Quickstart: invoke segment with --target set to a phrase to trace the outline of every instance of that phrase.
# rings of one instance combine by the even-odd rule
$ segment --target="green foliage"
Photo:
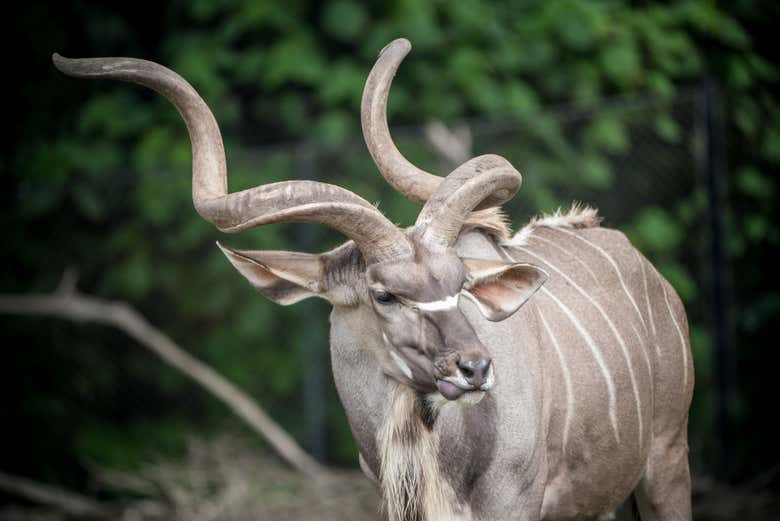
[[[635,219],[634,225],[636,229],[634,240],[638,247],[648,255],[654,256],[668,252],[675,252],[683,239],[683,231],[669,213],[658,207],[649,207],[640,211]]]
[[[396,36],[408,37],[415,47],[396,79],[389,106],[393,127],[439,119],[489,118],[513,125],[512,135],[487,130],[475,135],[477,152],[503,153],[525,173],[523,191],[508,210],[516,219],[578,199],[598,202],[610,224],[619,224],[670,280],[692,311],[692,338],[698,382],[693,428],[702,433],[711,426],[709,341],[699,266],[689,251],[702,245],[703,202],[693,182],[674,192],[664,191],[670,180],[658,177],[652,163],[631,162],[640,143],[657,142],[670,154],[689,156],[699,145],[672,100],[709,73],[725,88],[727,130],[731,138],[729,248],[741,277],[737,297],[747,305],[735,318],[737,331],[753,339],[762,339],[778,309],[777,293],[765,287],[757,266],[770,266],[763,248],[778,245],[776,168],[780,162],[780,107],[770,93],[778,78],[777,66],[766,55],[767,22],[754,15],[755,0],[728,5],[702,0],[650,3],[549,0],[542,2],[438,2],[398,1],[383,5],[346,0],[324,2],[225,0],[173,3],[152,17],[141,7],[87,9],[61,4],[47,18],[66,21],[67,30],[41,31],[35,47],[85,55],[138,55],[172,66],[200,91],[221,123],[230,165],[232,190],[294,177],[313,177],[343,185],[376,202],[399,223],[412,224],[417,208],[385,187],[357,139],[362,85],[379,49]],[[299,402],[301,393],[300,316],[294,309],[276,307],[258,297],[235,273],[212,244],[218,239],[242,248],[317,249],[333,245],[336,235],[318,231],[308,240],[297,226],[273,226],[238,237],[222,237],[196,215],[190,203],[190,147],[179,115],[160,97],[129,85],[87,83],[56,75],[40,52],[34,55],[35,71],[19,90],[19,132],[0,162],[9,185],[3,207],[9,268],[2,275],[3,291],[49,291],[66,265],[79,267],[83,290],[132,302],[177,341],[253,394],[285,427],[302,437]],[[63,436],[76,461],[131,464],[143,458],[148,447],[172,450],[188,431],[216,429],[227,421],[224,409],[117,333],[30,321],[8,328],[29,347],[13,364],[33,374],[48,352],[60,368],[50,368],[52,384],[36,392],[14,376],[8,385],[26,389],[12,412],[33,432],[53,416],[62,419]],[[328,458],[340,464],[355,464],[355,450],[329,382]],[[399,134],[399,146],[414,163],[444,173],[418,134]],[[262,157],[247,153],[249,146],[313,139],[320,147],[307,170],[296,147],[276,147]],[[669,102],[634,113],[613,106],[603,109],[604,100],[649,93]],[[49,456],[63,447],[48,446],[31,466],[49,472],[63,460]],[[29,7],[30,16],[20,18],[20,31],[32,32],[45,20],[37,8]],[[652,199],[625,200],[635,179],[645,179]],[[673,175],[692,181],[692,166],[682,164]],[[759,348],[740,342],[748,363]],[[80,360],[69,359],[74,349],[84,350]],[[568,107],[573,117],[548,107]],[[69,378],[78,370],[78,391]],[[82,411],[68,422],[66,411]],[[328,349],[324,335],[318,348]]]

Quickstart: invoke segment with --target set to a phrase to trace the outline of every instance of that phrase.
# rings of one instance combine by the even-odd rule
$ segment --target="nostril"
[[[464,378],[472,385],[481,385],[483,382],[491,362],[491,358],[482,358],[484,359],[475,360],[459,361],[458,366]]]
[[[477,362],[477,366],[479,371],[483,373],[486,371],[489,366],[491,362],[491,358],[483,358]]]

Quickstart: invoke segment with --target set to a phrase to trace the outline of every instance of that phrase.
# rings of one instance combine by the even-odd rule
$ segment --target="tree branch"
[[[304,451],[289,434],[276,424],[254,400],[207,365],[187,353],[125,302],[103,300],[77,293],[72,274],[67,279],[56,293],[39,295],[10,295],[0,296],[0,313],[27,315],[54,316],[78,322],[93,322],[118,328],[149,350],[199,384],[224,403],[257,433],[265,439],[283,460],[309,477],[316,478],[325,477],[327,470]]]
[[[112,511],[99,503],[75,493],[48,485],[41,484],[22,477],[10,475],[0,472],[0,490],[46,506],[53,507],[67,515],[84,519],[104,519],[111,516]]]
[[[429,143],[443,160],[448,163],[451,168],[455,168],[472,157],[473,138],[469,127],[465,124],[458,126],[454,131],[439,121],[433,121],[425,125],[424,130],[424,134]]]

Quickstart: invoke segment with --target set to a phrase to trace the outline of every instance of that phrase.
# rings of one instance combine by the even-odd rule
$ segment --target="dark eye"
[[[376,301],[382,304],[389,304],[395,302],[396,298],[393,294],[385,291],[374,291],[373,294]]]

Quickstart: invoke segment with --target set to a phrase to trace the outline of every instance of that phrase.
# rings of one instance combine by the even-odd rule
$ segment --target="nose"
[[[463,376],[467,382],[475,387],[479,387],[484,384],[486,379],[491,362],[491,358],[482,358],[477,360],[465,360],[461,359],[458,363],[458,366]]]

